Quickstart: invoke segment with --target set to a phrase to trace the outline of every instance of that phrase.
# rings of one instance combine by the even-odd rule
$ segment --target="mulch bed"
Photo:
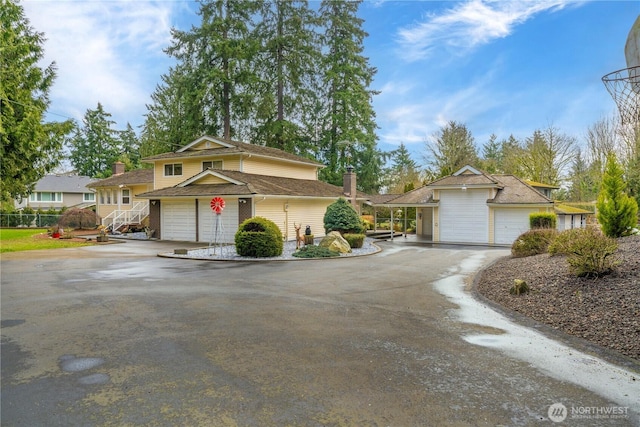
[[[614,273],[598,278],[579,278],[570,274],[565,257],[545,254],[522,258],[504,257],[481,272],[476,282],[476,291],[491,301],[551,327],[617,352],[640,362],[640,236],[630,236],[619,239],[618,256],[621,262]],[[530,293],[517,296],[508,293],[515,279],[525,280],[531,289]]]

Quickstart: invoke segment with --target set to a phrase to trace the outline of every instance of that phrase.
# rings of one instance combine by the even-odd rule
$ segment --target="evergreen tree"
[[[450,175],[454,173],[465,165],[478,166],[478,157],[473,137],[464,124],[461,124],[451,120],[447,125],[441,128],[439,132],[434,135],[435,143],[427,145],[427,154],[425,158],[429,167],[431,175],[437,178]]]
[[[117,161],[122,151],[119,143],[118,132],[111,127],[116,123],[110,119],[111,114],[104,111],[103,107],[99,102],[95,110],[88,109],[84,116],[82,126],[76,128],[76,132],[70,142],[70,161],[79,174],[94,177],[106,177],[110,175],[113,163]]]
[[[376,69],[370,66],[367,58],[362,55],[364,48],[364,40],[368,35],[362,28],[363,20],[357,17],[357,11],[362,1],[323,0],[320,7],[320,18],[325,31],[323,42],[325,52],[322,83],[323,93],[322,99],[326,100],[326,107],[321,122],[323,126],[319,143],[320,158],[328,166],[321,171],[321,179],[337,185],[341,184],[343,171],[350,162],[358,174],[358,186],[360,190],[371,193],[378,192],[380,185],[380,177],[384,159],[381,152],[376,147],[376,131],[375,114],[372,105],[372,99],[378,92],[370,89]]]
[[[64,138],[73,128],[73,124],[70,120],[62,123],[48,123],[44,121],[44,115],[50,103],[49,92],[56,76],[55,62],[43,68],[38,65],[44,56],[44,35],[35,31],[29,24],[22,7],[12,0],[2,2],[0,9],[0,151],[0,203],[12,203],[13,199],[30,193],[38,180],[59,164]]]
[[[607,159],[606,167],[603,178],[601,191],[596,205],[597,211],[597,218],[605,235],[612,237],[620,237],[629,234],[632,228],[636,227],[638,220],[638,205],[635,199],[628,196],[625,192],[625,183],[623,179],[623,170],[617,161],[614,154],[610,154]]]
[[[199,88],[202,84],[185,66],[181,65],[171,69],[168,74],[161,76],[162,83],[158,85],[151,95],[152,103],[147,105],[146,119],[141,134],[141,153],[144,157],[171,151],[185,145],[203,134],[209,133],[217,136],[217,126],[209,127],[205,126],[203,101]]]
[[[501,149],[501,162],[499,165],[499,171],[504,174],[514,175],[519,177],[523,176],[522,164],[521,159],[524,154],[524,150],[518,140],[512,135],[506,140],[503,140],[500,145]]]
[[[117,160],[123,162],[126,166],[126,170],[141,169],[140,143],[136,134],[131,125],[128,122],[125,130],[118,133],[119,145],[122,149],[122,153]]]
[[[253,92],[256,106],[255,115],[256,124],[253,129],[254,142],[298,154],[303,154],[308,150],[300,144],[305,141],[302,121],[306,112],[313,110],[316,103],[316,78],[320,55],[320,48],[315,31],[317,20],[316,14],[309,8],[307,0],[275,0],[262,3],[261,20],[255,30],[255,37],[262,42],[260,53],[254,62],[259,81]]]
[[[491,134],[488,142],[483,145],[482,160],[482,167],[486,172],[494,174],[495,173],[499,173],[503,155],[500,144],[497,140],[497,136],[495,134]]]
[[[385,170],[385,181],[384,183],[387,188],[387,193],[404,193],[421,185],[421,181],[417,163],[411,158],[410,153],[402,142],[398,148],[391,152],[391,166]]]
[[[584,202],[594,200],[597,196],[599,184],[594,182],[592,169],[583,156],[581,150],[578,150],[572,165],[572,169],[570,174],[571,184],[569,190],[569,200],[576,202]]]

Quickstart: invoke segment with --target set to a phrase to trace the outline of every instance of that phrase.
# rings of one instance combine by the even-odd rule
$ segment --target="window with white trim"
[[[125,204],[129,204],[131,203],[130,198],[130,189],[122,189],[122,203]]]
[[[182,164],[178,163],[174,164],[165,164],[164,167],[164,176],[181,176],[182,174]]]
[[[29,195],[29,200],[32,202],[49,202],[60,203],[63,201],[62,192],[37,192]]]
[[[83,201],[86,202],[94,202],[95,200],[95,193],[91,193],[83,193]]]
[[[217,161],[203,161],[202,164],[202,169],[203,171],[209,168],[212,169],[223,169],[223,163],[222,159]]]

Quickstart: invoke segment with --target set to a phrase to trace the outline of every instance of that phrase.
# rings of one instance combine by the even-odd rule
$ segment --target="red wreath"
[[[210,205],[214,213],[219,214],[221,214],[225,206],[225,202],[223,198],[219,197],[215,197],[211,200]]]

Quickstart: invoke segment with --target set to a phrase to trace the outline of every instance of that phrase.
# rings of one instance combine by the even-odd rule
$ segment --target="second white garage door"
[[[519,235],[529,230],[529,213],[537,211],[534,209],[516,209],[496,209],[494,213],[494,240],[496,244],[506,244],[511,245]]]

